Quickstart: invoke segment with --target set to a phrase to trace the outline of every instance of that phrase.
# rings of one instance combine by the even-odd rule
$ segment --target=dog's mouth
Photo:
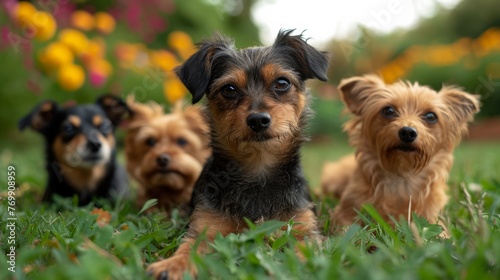
[[[260,134],[257,134],[253,137],[251,139],[252,141],[257,142],[265,142],[275,138],[271,136],[271,135],[263,133],[258,133]]]
[[[165,168],[158,168],[153,171],[154,174],[167,175],[177,174],[178,175],[183,176],[183,174],[176,170]]]
[[[86,162],[99,162],[103,160],[105,158],[101,155],[89,155],[82,158],[82,160]]]
[[[392,149],[395,150],[408,153],[411,152],[417,152],[418,150],[417,148],[412,145],[403,144],[396,146]]]

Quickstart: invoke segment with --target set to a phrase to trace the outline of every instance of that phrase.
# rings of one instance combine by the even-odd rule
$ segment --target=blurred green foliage
[[[468,92],[481,95],[482,103],[482,109],[479,117],[499,116],[500,112],[500,46],[493,46],[492,51],[484,51],[483,41],[476,40],[487,30],[496,27],[500,27],[500,9],[498,9],[498,1],[492,0],[462,0],[458,5],[450,10],[440,6],[434,16],[421,20],[417,26],[409,30],[401,30],[385,35],[379,35],[361,27],[353,35],[352,40],[333,40],[330,44],[329,48],[334,55],[330,76],[335,83],[346,77],[368,73],[377,73],[390,62],[401,57],[405,52],[413,47],[420,48],[423,52],[428,51],[427,47],[451,46],[461,40],[470,48],[469,53],[465,53],[456,63],[445,65],[431,64],[423,59],[419,61],[400,75],[401,69],[393,69],[400,78],[419,82],[419,84],[428,85],[437,90],[444,84],[455,84],[465,88]],[[419,4],[416,0],[414,9],[418,9]]]

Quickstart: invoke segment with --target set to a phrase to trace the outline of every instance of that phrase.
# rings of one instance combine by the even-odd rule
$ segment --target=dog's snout
[[[158,165],[158,166],[162,167],[166,167],[170,161],[170,157],[166,154],[162,154],[158,156],[156,160]]]
[[[418,135],[416,129],[412,127],[405,126],[400,129],[398,134],[401,140],[406,143],[410,143],[414,141],[417,137]]]
[[[95,153],[99,151],[102,145],[102,143],[98,140],[88,140],[87,142],[87,146],[88,150],[89,150],[93,153]]]
[[[271,116],[266,112],[261,112],[257,113],[254,113],[250,114],[247,118],[247,125],[255,132],[259,132],[263,131],[269,127],[271,123]]]

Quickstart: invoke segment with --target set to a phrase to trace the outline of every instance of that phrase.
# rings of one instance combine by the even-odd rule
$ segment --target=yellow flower
[[[33,16],[33,23],[35,30],[35,38],[39,40],[40,41],[46,41],[52,38],[54,35],[57,28],[57,24],[55,20],[51,14],[41,11],[40,12],[36,12]]]
[[[73,91],[79,89],[83,85],[85,78],[85,74],[83,69],[81,66],[73,64],[67,64],[59,69],[57,76],[57,81],[62,89],[69,91]]]
[[[37,10],[31,3],[24,1],[18,3],[15,9],[14,15],[14,19],[17,24],[21,26],[24,26],[29,25],[33,18],[33,16],[37,11]]]
[[[159,67],[164,71],[168,72],[173,70],[173,69],[181,63],[178,60],[175,55],[170,52],[163,50],[159,50],[157,51],[152,51],[150,54],[150,59],[153,64]]]
[[[170,34],[168,38],[168,45],[178,52],[183,58],[187,58],[188,57],[192,54],[194,50],[194,46],[192,41],[190,37],[187,33],[180,31],[175,31],[171,33]]]
[[[74,12],[73,12],[71,16],[71,24],[76,28],[81,29],[79,30],[89,31],[93,29],[94,27],[94,17],[89,12],[82,10],[78,10]]]
[[[72,50],[75,55],[79,55],[83,53],[88,47],[88,40],[86,36],[81,32],[77,30],[73,29],[63,29],[59,34],[59,41],[66,45],[66,46]]]
[[[95,14],[95,23],[96,29],[102,33],[107,34],[111,33],[114,29],[116,24],[114,19],[110,14],[103,12],[99,12]]]
[[[165,97],[169,103],[173,104],[178,100],[184,97],[186,90],[184,86],[180,80],[176,78],[173,78],[168,80],[163,83],[163,88]]]
[[[59,42],[53,42],[46,47],[39,55],[39,60],[42,65],[47,70],[54,70],[59,68],[64,65],[71,64],[73,61],[73,53],[69,50],[67,46]]]

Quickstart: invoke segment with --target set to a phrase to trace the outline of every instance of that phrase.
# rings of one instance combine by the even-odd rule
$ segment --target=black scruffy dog
[[[95,197],[111,198],[120,195],[125,195],[127,188],[127,176],[123,168],[116,163],[115,156],[115,140],[114,133],[115,127],[127,111],[125,103],[119,98],[110,95],[106,95],[99,98],[95,104],[89,104],[74,106],[66,108],[61,108],[53,101],[44,101],[39,104],[26,116],[19,121],[19,129],[22,130],[29,126],[34,130],[42,134],[45,138],[46,168],[48,175],[48,181],[43,198],[44,202],[53,202],[53,195],[67,197],[78,196],[79,205],[86,205]]]
[[[177,70],[177,74],[193,95],[193,104],[206,95],[208,102],[206,110],[211,129],[213,155],[207,163],[195,187],[193,201],[194,208],[185,240],[171,258],[151,264],[147,270],[159,279],[180,279],[185,271],[195,276],[197,270],[190,262],[189,253],[198,235],[206,230],[207,240],[213,240],[218,232],[224,235],[241,232],[247,228],[244,217],[256,223],[268,220],[295,221],[293,231],[300,243],[306,240],[318,241],[317,222],[309,195],[309,190],[300,165],[300,147],[305,140],[304,129],[310,115],[309,102],[310,95],[306,89],[305,80],[313,78],[326,81],[328,58],[326,54],[313,48],[299,35],[291,35],[292,31],[280,31],[272,47],[256,47],[239,50],[235,48],[231,40],[218,36],[200,45],[200,49]],[[197,251],[204,254],[209,248],[206,243],[201,243]]]

